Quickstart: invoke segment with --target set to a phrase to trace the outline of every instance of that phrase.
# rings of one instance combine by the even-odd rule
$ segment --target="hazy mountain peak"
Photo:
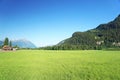
[[[13,41],[11,42],[21,41],[26,42],[30,40],[24,39],[15,39],[10,41]]]
[[[18,39],[16,40],[11,40],[12,42],[12,46],[16,46],[16,45],[21,48],[36,48],[36,46],[30,41],[26,39]],[[0,41],[0,45],[3,45],[3,41]]]
[[[31,41],[24,39],[20,39],[12,41],[12,45],[15,46],[16,45],[20,47],[21,48],[36,48],[36,47]]]

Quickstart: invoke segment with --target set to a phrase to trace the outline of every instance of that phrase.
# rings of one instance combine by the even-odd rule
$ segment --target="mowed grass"
[[[120,80],[120,51],[98,51],[93,50],[77,51],[56,51],[32,50],[17,50],[19,51],[9,52],[0,52],[0,80]]]

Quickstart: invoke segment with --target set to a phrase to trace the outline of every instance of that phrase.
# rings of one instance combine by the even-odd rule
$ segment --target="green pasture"
[[[87,50],[81,51],[83,50],[73,51],[64,51],[40,50],[17,50],[19,51],[2,52],[1,50],[0,55],[0,80],[120,80],[120,51],[113,51],[91,50]]]

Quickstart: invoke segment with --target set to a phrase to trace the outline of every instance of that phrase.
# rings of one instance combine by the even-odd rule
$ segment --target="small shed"
[[[9,51],[13,50],[13,48],[7,45],[4,45],[2,49],[2,50]]]

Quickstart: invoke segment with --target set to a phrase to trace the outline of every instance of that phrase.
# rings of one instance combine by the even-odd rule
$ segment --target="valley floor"
[[[17,50],[19,51],[7,52],[0,52],[0,80],[120,80],[120,51],[111,51],[93,50],[87,50],[81,51],[83,50],[69,51],[61,51],[43,50]]]

